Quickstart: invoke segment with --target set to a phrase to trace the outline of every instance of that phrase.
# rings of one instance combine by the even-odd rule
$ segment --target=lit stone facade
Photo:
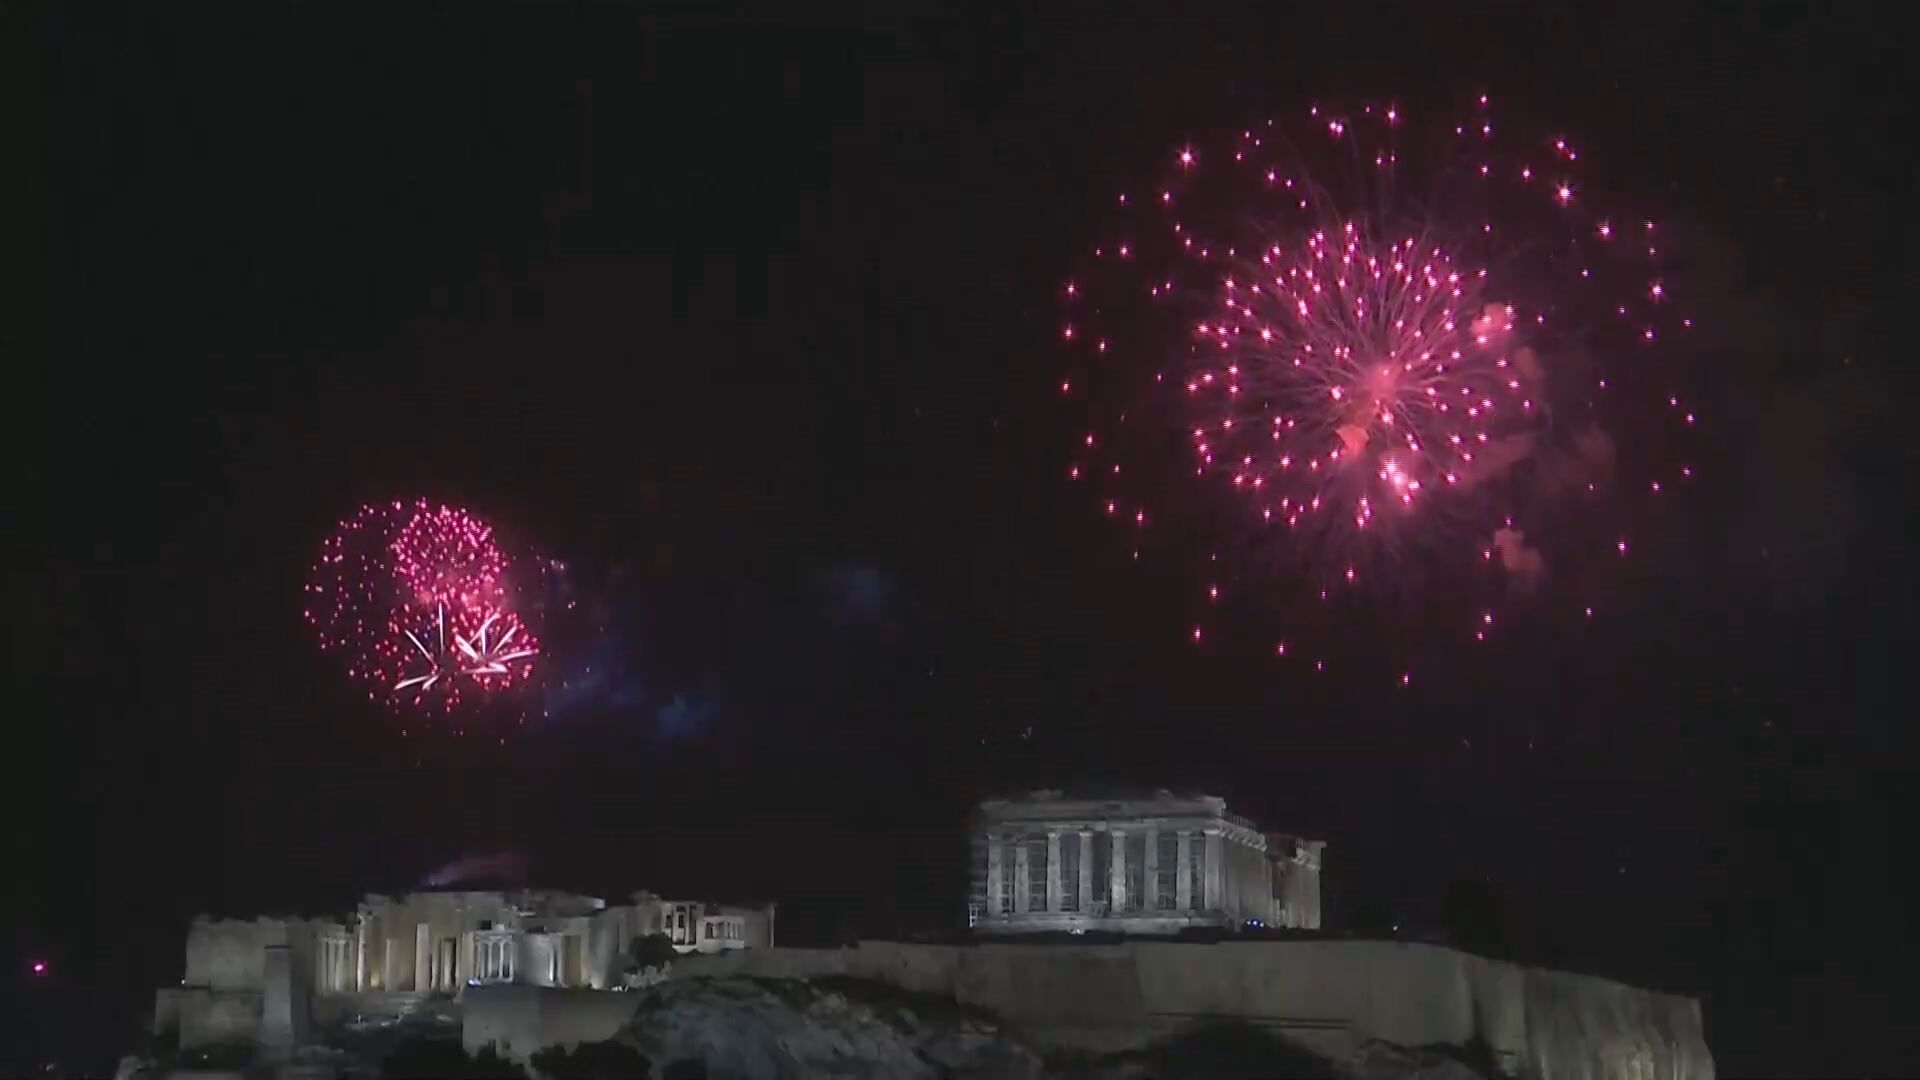
[[[1214,796],[1179,796],[1163,790],[1144,798],[1082,799],[1044,790],[1021,798],[988,800],[978,805],[972,829],[973,869],[968,921],[977,931],[1017,933],[1054,930],[1168,934],[1190,927],[1319,929],[1321,922],[1319,877],[1324,842],[1261,832],[1253,823],[1228,812],[1224,800]]]
[[[254,1041],[270,1047],[303,1043],[312,1025],[338,1015],[405,1007],[404,1000],[434,995],[458,996],[468,986],[504,984],[608,990],[626,988],[634,940],[661,933],[684,955],[773,945],[775,906],[741,907],[664,899],[651,893],[634,893],[630,904],[610,906],[598,898],[548,890],[430,891],[395,897],[369,895],[347,920],[280,918],[218,921],[201,915],[189,928],[182,984],[158,991],[155,1028],[178,1030],[181,1046]]]

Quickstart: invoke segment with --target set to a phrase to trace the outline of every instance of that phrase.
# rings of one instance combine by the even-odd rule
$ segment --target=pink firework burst
[[[541,651],[538,640],[520,614],[510,575],[511,561],[489,524],[464,510],[422,502],[369,505],[338,527],[326,542],[307,588],[307,618],[317,631],[322,649],[345,656],[349,675],[368,684],[370,697],[397,707],[452,714],[476,699],[491,700],[529,680]]]
[[[427,607],[437,603],[451,603],[461,606],[482,606],[496,601],[502,594],[507,558],[495,540],[492,526],[464,510],[443,506],[431,508],[417,505],[390,543],[393,575],[416,607]]]
[[[1128,549],[1192,558],[1204,575],[1188,637],[1208,642],[1200,626],[1236,600],[1274,623],[1263,653],[1324,672],[1331,639],[1370,619],[1368,652],[1400,687],[1414,682],[1382,633],[1487,641],[1497,607],[1562,609],[1583,620],[1603,598],[1601,563],[1618,568],[1630,550],[1626,535],[1695,475],[1684,439],[1696,419],[1667,359],[1693,323],[1677,312],[1651,220],[1591,205],[1581,156],[1563,136],[1504,136],[1482,98],[1463,117],[1417,124],[1397,105],[1320,109],[1234,132],[1215,146],[1181,145],[1156,180],[1114,200],[1119,222],[1062,292],[1067,311],[1060,337],[1070,359],[1058,390],[1090,411],[1066,474],[1092,492],[1103,515],[1129,529]]]
[[[444,603],[436,603],[431,611],[396,623],[405,647],[396,646],[390,637],[382,639],[381,648],[396,653],[385,666],[406,673],[393,686],[394,692],[422,697],[443,686],[449,705],[457,705],[462,679],[486,689],[503,689],[526,677],[539,650],[536,642],[513,613],[472,606],[450,608]]]
[[[1349,223],[1334,234],[1315,230],[1292,251],[1270,244],[1244,277],[1225,277],[1214,318],[1196,327],[1201,345],[1185,380],[1198,470],[1218,474],[1249,499],[1262,521],[1322,534],[1308,542],[1336,549],[1361,542],[1354,532],[1407,527],[1426,501],[1487,474],[1513,440],[1525,440],[1544,412],[1533,405],[1540,374],[1531,349],[1517,343],[1513,308],[1484,300],[1482,273],[1458,266],[1442,247],[1411,237],[1380,244]]]

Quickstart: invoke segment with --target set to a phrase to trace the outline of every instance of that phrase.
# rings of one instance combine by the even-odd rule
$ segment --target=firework
[[[317,633],[322,650],[345,656],[348,675],[367,684],[370,697],[403,708],[450,714],[477,698],[486,700],[527,681],[541,652],[538,640],[522,618],[510,575],[511,561],[489,524],[464,510],[420,502],[365,506],[327,539],[308,586],[306,617]]]
[[[1067,313],[1060,332],[1072,365],[1059,389],[1092,412],[1068,470],[1106,515],[1130,528],[1134,555],[1186,546],[1206,572],[1190,637],[1201,643],[1208,612],[1243,590],[1276,620],[1273,655],[1326,670],[1325,632],[1380,613],[1484,642],[1497,624],[1495,608],[1559,604],[1583,618],[1598,600],[1545,597],[1547,581],[1593,586],[1596,557],[1626,558],[1628,522],[1694,476],[1674,435],[1695,422],[1672,377],[1668,343],[1692,327],[1668,295],[1654,222],[1593,206],[1580,155],[1563,136],[1506,138],[1482,98],[1460,120],[1417,125],[1395,105],[1364,106],[1344,114],[1318,107],[1233,133],[1214,147],[1180,146],[1157,182],[1117,195],[1118,224],[1063,290]],[[1412,683],[1400,657],[1382,656],[1399,686]]]

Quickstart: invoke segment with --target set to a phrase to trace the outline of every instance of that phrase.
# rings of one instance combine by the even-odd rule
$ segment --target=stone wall
[[[551,1046],[573,1047],[579,1044],[607,1040],[620,1031],[634,1015],[642,996],[633,993],[512,985],[470,987],[462,997],[463,1045],[471,1055],[491,1045],[501,1054],[522,1062],[540,1049]]]
[[[167,988],[158,991],[156,1005],[156,1030],[178,1030],[179,1045],[183,1048],[225,1044],[244,1044],[253,1042],[259,1029],[263,1005],[261,993],[251,991],[214,991],[201,988]]]
[[[310,973],[305,971],[299,949],[290,946],[268,946],[264,960],[265,980],[262,1011],[257,1038],[261,1046],[277,1056],[284,1056],[307,1041],[310,1030],[311,1000]]]
[[[594,989],[606,989],[616,984],[634,939],[642,934],[648,915],[637,906],[617,906],[598,913],[590,922],[587,941],[586,984]]]
[[[177,1028],[182,1047],[254,1041],[265,1033],[277,1044],[291,1045],[304,1034],[315,936],[325,921],[296,919],[216,920],[201,916],[191,924],[186,945],[185,976],[182,987],[161,989],[156,996],[155,1023],[158,1029]]]
[[[194,920],[187,936],[184,978],[186,985],[220,991],[259,991],[263,985],[265,949],[271,945],[284,945],[286,941],[286,922],[277,919],[239,920],[212,920],[202,917]]]
[[[1257,919],[1270,924],[1273,916],[1273,867],[1264,850],[1237,843],[1222,844],[1225,861],[1222,894],[1223,906],[1235,921],[1228,925],[1235,927],[1249,919]]]
[[[312,1024],[315,1030],[322,1030],[357,1017],[372,1019],[397,1020],[420,1006],[426,995],[413,992],[370,992],[317,995],[310,1002]]]
[[[327,931],[344,932],[340,924],[324,920],[261,918],[253,920],[214,920],[200,915],[190,926],[185,949],[184,985],[219,991],[261,992],[266,982],[266,950],[278,947],[290,949],[303,976],[312,979],[314,951],[319,935]]]
[[[776,907],[769,905],[765,907],[742,909],[744,917],[744,935],[742,946],[748,948],[769,948],[775,944],[775,929]]]
[[[1242,942],[1213,944],[1140,942],[1102,946],[1016,945],[940,946],[869,942],[844,950],[766,949],[686,959],[674,965],[673,978],[720,974],[800,979],[835,974],[872,979],[920,992],[942,993],[997,1015],[1042,1049],[1099,1053],[1138,1048],[1188,1024],[1229,1019],[1268,1027],[1331,1056],[1345,1058],[1373,1041],[1401,1046],[1460,1045],[1483,1039],[1505,1071],[1553,1080],[1559,1076],[1711,1080],[1713,1069],[1695,999],[1658,994],[1587,976],[1523,968],[1427,944],[1354,941]]]

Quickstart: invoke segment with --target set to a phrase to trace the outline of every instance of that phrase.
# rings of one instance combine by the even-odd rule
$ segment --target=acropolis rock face
[[[1042,1054],[1110,1055],[1144,1051],[1199,1025],[1226,1023],[1256,1027],[1341,1064],[1382,1058],[1382,1048],[1484,1047],[1492,1072],[1538,1078],[1711,1080],[1714,1074],[1697,1000],[1647,991],[1591,976],[1521,967],[1438,946],[1388,941],[1300,940],[1203,943],[1139,941],[1105,945],[1033,944],[933,945],[875,942],[840,950],[768,949],[676,962],[674,979],[720,976],[821,979],[837,976],[881,982],[912,993],[943,996],[1002,1023],[1008,1032]]]

